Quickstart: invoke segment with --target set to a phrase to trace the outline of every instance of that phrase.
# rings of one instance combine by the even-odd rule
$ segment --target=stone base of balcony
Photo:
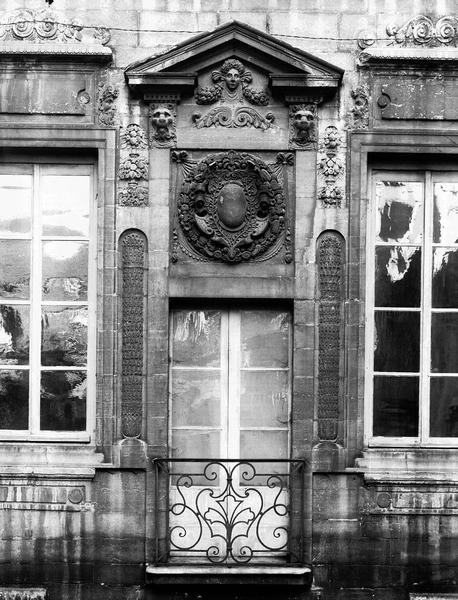
[[[147,565],[146,572],[149,583],[156,585],[218,585],[222,584],[229,585],[269,585],[310,586],[312,577],[310,567],[302,566],[301,567],[268,565],[244,566],[236,565],[232,566],[206,565]]]

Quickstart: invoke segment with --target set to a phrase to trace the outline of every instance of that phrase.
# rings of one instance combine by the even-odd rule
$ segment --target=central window
[[[90,243],[92,183],[92,169],[91,165],[3,164],[0,168],[0,436],[4,439],[82,439],[88,427],[87,391],[92,387],[93,373],[90,353],[94,351],[94,286],[91,281],[94,271],[90,267],[95,258]]]
[[[369,443],[380,444],[455,445],[458,441],[458,174],[429,170],[418,172],[391,172],[382,170],[373,172],[371,214],[368,241],[368,273],[367,362],[366,395],[368,399],[367,424]]]
[[[204,310],[174,310],[171,319],[171,420],[170,441],[173,457],[196,458],[273,458],[284,459],[289,457],[289,419],[290,401],[291,329],[290,314],[284,311],[268,310]]]

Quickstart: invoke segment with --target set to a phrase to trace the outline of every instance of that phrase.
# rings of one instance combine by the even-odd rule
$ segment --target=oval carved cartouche
[[[240,227],[245,220],[247,208],[247,204],[242,186],[236,183],[227,183],[221,190],[218,198],[217,211],[219,217],[222,223],[228,228],[234,229]]]

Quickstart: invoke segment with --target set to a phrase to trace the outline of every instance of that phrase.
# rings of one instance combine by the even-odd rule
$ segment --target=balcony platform
[[[253,565],[248,566],[232,565],[171,565],[147,565],[146,570],[148,582],[157,585],[217,585],[221,584],[230,585],[268,585],[309,586],[311,582],[311,567],[301,566]]]

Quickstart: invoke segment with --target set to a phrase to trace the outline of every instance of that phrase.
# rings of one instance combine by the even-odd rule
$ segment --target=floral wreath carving
[[[185,177],[178,200],[177,213],[182,232],[188,243],[197,254],[206,258],[231,263],[238,263],[258,258],[272,248],[283,244],[285,236],[285,219],[286,211],[284,193],[275,173],[266,163],[251,154],[232,151],[226,153],[213,154],[200,161]]]

